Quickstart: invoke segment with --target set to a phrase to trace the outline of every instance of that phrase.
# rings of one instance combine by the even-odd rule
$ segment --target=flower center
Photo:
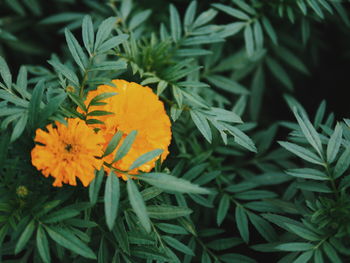
[[[67,144],[65,147],[65,150],[68,152],[70,152],[72,149],[73,148],[71,144]]]

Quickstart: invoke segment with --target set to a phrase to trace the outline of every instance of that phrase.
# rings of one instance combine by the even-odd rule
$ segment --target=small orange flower
[[[91,106],[88,111],[99,110],[107,111],[113,113],[112,115],[98,116],[92,118],[103,121],[106,125],[96,125],[101,129],[106,141],[105,148],[115,133],[120,130],[124,134],[123,138],[133,130],[139,131],[130,150],[127,155],[112,165],[117,169],[126,171],[135,160],[143,154],[156,149],[163,149],[161,159],[164,160],[169,153],[168,149],[171,139],[171,122],[164,108],[163,102],[159,100],[158,96],[148,87],[145,87],[133,82],[128,82],[124,80],[113,80],[112,83],[116,86],[102,85],[98,86],[97,90],[90,91],[85,102],[86,106],[96,96],[103,93],[114,92],[118,94],[102,101],[107,104],[99,106]],[[157,158],[128,173],[132,174],[136,174],[138,169],[144,172],[150,171],[155,165]],[[111,163],[114,157],[116,150],[113,153],[105,157],[106,162]],[[125,179],[125,175],[117,174]],[[119,144],[121,146],[122,140]]]
[[[55,178],[53,185],[61,187],[63,182],[64,183],[76,186],[76,178],[77,176],[86,188],[94,178],[94,173],[95,169],[100,169],[103,164],[103,160],[95,158],[103,155],[103,146],[105,142],[103,136],[99,133],[95,133],[95,131],[86,124],[82,119],[67,119],[68,126],[55,121],[56,129],[51,124],[46,126],[47,132],[41,129],[37,129],[35,139],[36,142],[41,143],[35,146],[31,153],[32,163],[46,178],[50,175]]]

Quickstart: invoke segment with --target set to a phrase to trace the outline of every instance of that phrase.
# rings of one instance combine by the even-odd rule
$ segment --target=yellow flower
[[[101,130],[106,140],[105,148],[113,136],[119,130],[123,132],[125,138],[127,134],[134,130],[138,131],[136,138],[130,150],[126,156],[112,166],[118,169],[126,171],[135,160],[143,154],[156,149],[163,149],[161,159],[164,160],[169,153],[168,148],[171,141],[171,123],[162,103],[149,87],[145,87],[133,82],[128,82],[124,80],[113,80],[112,83],[116,86],[102,85],[98,86],[97,90],[90,91],[85,102],[86,106],[96,96],[103,93],[114,92],[118,94],[102,101],[107,104],[99,106],[91,106],[88,111],[100,110],[112,112],[112,115],[98,116],[92,118],[103,121],[106,125],[97,125]],[[138,169],[144,172],[150,171],[155,165],[156,158],[128,173],[132,174],[136,174]],[[114,157],[116,150],[113,153],[105,157],[105,161],[111,163]],[[117,174],[125,179],[125,175]],[[118,147],[122,144],[121,140]]]
[[[46,178],[50,175],[55,178],[53,186],[60,186],[64,183],[72,185],[76,185],[76,177],[78,177],[84,186],[88,186],[90,182],[94,179],[94,174],[95,168],[100,169],[103,164],[103,160],[95,158],[103,154],[104,137],[99,133],[95,133],[83,120],[77,119],[67,119],[68,125],[66,126],[58,122],[55,122],[56,129],[51,124],[46,126],[47,132],[37,128],[35,140],[38,143],[31,152],[32,163]]]

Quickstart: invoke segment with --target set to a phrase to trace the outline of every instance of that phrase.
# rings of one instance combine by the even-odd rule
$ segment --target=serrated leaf
[[[243,12],[239,10],[226,5],[221,4],[217,3],[211,5],[222,11],[236,18],[243,20],[248,20],[251,18]]]
[[[292,251],[290,252],[299,251],[306,251],[310,250],[314,248],[314,245],[310,243],[302,242],[289,242],[291,243],[286,243],[280,244],[275,246],[276,249],[283,251]]]
[[[148,174],[138,175],[139,179],[147,182],[152,185],[164,190],[177,192],[184,193],[207,194],[211,193],[206,189],[199,186],[181,178],[179,178],[163,173],[146,173]]]
[[[186,216],[192,213],[192,210],[186,207],[173,206],[167,205],[151,205],[153,206],[148,206],[147,209],[148,213],[151,218],[162,220],[168,220]]]
[[[225,218],[228,212],[230,204],[230,199],[229,195],[225,194],[224,194],[220,200],[218,208],[216,220],[219,227]]]
[[[95,52],[99,49],[101,44],[107,39],[116,24],[117,20],[115,17],[112,17],[108,18],[103,21],[102,22],[98,28],[96,36],[96,39],[94,47],[94,52]]]
[[[235,213],[236,224],[240,234],[243,240],[247,243],[249,242],[249,235],[248,220],[247,216],[243,207],[241,206],[236,206]]]
[[[344,152],[342,154],[338,160],[335,166],[334,171],[334,178],[337,178],[341,176],[348,168],[350,164],[350,146],[348,146]]]
[[[217,87],[234,94],[248,94],[249,92],[246,88],[234,80],[218,75],[211,75],[206,77],[209,82]]]
[[[115,36],[109,39],[103,43],[98,47],[96,51],[100,54],[104,53],[114,48],[124,42],[129,38],[129,35],[125,34],[121,34],[117,36]]]
[[[246,51],[248,56],[249,57],[253,56],[255,48],[254,41],[254,37],[252,29],[250,25],[246,25],[244,31],[244,35]]]
[[[128,153],[131,148],[132,145],[137,135],[137,131],[135,130],[134,130],[130,132],[124,140],[122,144],[117,151],[117,152],[114,158],[113,163],[123,158]]]
[[[130,203],[134,211],[139,219],[141,224],[147,232],[151,232],[151,224],[148,213],[146,208],[145,203],[137,187],[132,179],[128,179],[127,182],[127,190]]]
[[[153,12],[150,10],[145,10],[143,11],[138,13],[132,17],[129,23],[129,29],[132,30],[133,30],[146,21],[151,14]]]
[[[25,247],[29,240],[32,236],[35,229],[35,223],[33,219],[25,228],[19,238],[19,239],[16,244],[15,250],[15,254],[17,254],[22,251],[24,247]]]
[[[268,18],[264,16],[263,18],[262,16],[262,23],[265,30],[274,44],[276,45],[278,44],[277,40],[277,36],[274,29],[271,24]]]
[[[9,68],[6,62],[3,58],[4,57],[0,56],[0,74],[2,78],[3,79],[5,84],[8,89],[11,89],[12,81],[12,76],[10,72]]]
[[[163,150],[161,149],[155,149],[155,150],[148,152],[142,155],[135,160],[129,168],[129,170],[132,170],[141,166],[142,165],[151,161],[162,154],[163,152]]]
[[[326,151],[327,157],[327,161],[330,165],[333,162],[339,151],[341,145],[342,139],[342,127],[338,122],[335,128],[335,129],[328,142],[327,149],[327,153]]]
[[[120,192],[119,180],[116,175],[112,172],[111,172],[108,177],[106,181],[104,197],[104,207],[106,219],[106,222],[109,229],[112,230],[117,216],[118,206],[119,206]]]
[[[176,239],[170,236],[162,236],[162,239],[170,246],[179,251],[184,253],[185,254],[189,255],[194,256],[194,252],[187,246],[182,243]]]
[[[279,141],[278,143],[287,150],[293,153],[304,160],[315,164],[322,165],[323,165],[323,163],[321,159],[314,153],[305,148],[293,143]]]
[[[76,86],[74,87],[79,87],[79,80],[76,74],[70,69],[69,68],[58,61],[50,60],[52,61],[48,61],[49,64],[53,66],[58,73],[60,73],[69,80]]]
[[[88,15],[86,15],[83,20],[82,27],[82,36],[84,45],[89,54],[91,55],[93,51],[94,43],[94,30],[92,21],[90,16]]]
[[[301,117],[295,107],[293,110],[295,116],[302,131],[302,132],[305,136],[305,137],[311,145],[317,152],[322,159],[323,148],[322,150],[322,144],[319,135],[306,116],[302,113]]]
[[[181,23],[178,11],[177,10],[174,5],[171,4],[170,7],[170,24],[171,34],[174,41],[174,42],[178,42],[180,40],[181,36]]]
[[[63,247],[76,253],[86,258],[92,259],[96,259],[96,255],[94,253],[86,244],[79,239],[70,231],[66,229],[60,227],[50,226],[51,227],[45,226],[45,228],[50,237],[58,244]]]
[[[65,36],[68,47],[73,58],[79,67],[84,71],[86,67],[87,63],[87,58],[81,47],[79,43],[72,33],[66,28],[65,31]]]
[[[192,119],[198,129],[209,143],[211,143],[212,137],[212,133],[210,127],[206,118],[202,113],[197,111],[191,110],[190,113]]]
[[[40,256],[44,263],[50,263],[51,261],[51,259],[49,245],[45,232],[41,226],[39,225],[37,230],[36,239],[36,246],[38,250]]]

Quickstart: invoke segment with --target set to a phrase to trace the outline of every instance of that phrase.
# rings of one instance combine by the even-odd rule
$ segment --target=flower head
[[[112,83],[116,86],[102,85],[98,86],[97,90],[90,91],[85,102],[86,106],[96,96],[103,93],[112,92],[116,92],[116,95],[103,100],[106,104],[98,106],[91,106],[88,111],[99,110],[107,111],[113,113],[113,115],[97,116],[92,117],[102,121],[106,124],[98,126],[101,130],[106,140],[105,148],[113,136],[118,131],[123,131],[124,137],[134,130],[138,131],[136,138],[130,150],[127,155],[117,162],[112,165],[119,170],[127,170],[134,161],[143,154],[156,149],[162,149],[163,151],[161,158],[163,161],[169,153],[168,149],[171,139],[171,123],[162,103],[149,87],[145,87],[133,82],[128,82],[124,80],[113,80]],[[150,171],[155,165],[156,158],[139,167],[138,170],[146,172]],[[106,157],[105,161],[110,163],[113,159],[115,152]],[[137,169],[128,172],[132,174],[137,174]],[[119,145],[123,144],[120,141]]]
[[[56,128],[51,125],[46,126],[47,132],[41,129],[37,129],[35,139],[38,144],[34,148],[31,153],[32,163],[46,178],[50,175],[55,178],[53,186],[62,186],[62,183],[67,183],[71,185],[76,185],[76,177],[78,177],[85,187],[93,180],[95,168],[98,169],[103,165],[103,160],[95,158],[103,154],[104,137],[101,134],[97,133],[82,120],[78,119],[67,119],[68,126],[55,121]]]

